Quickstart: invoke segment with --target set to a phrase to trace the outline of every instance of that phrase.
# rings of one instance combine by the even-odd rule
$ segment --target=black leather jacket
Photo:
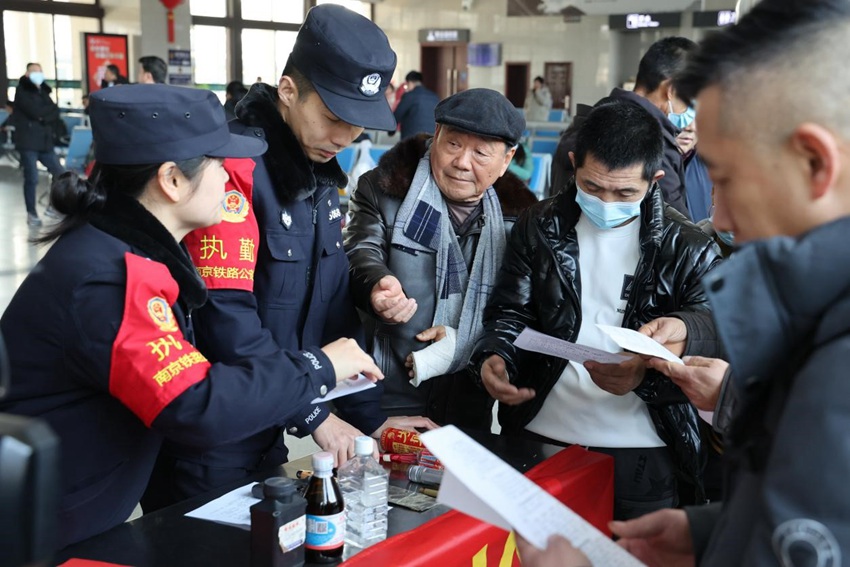
[[[478,341],[471,360],[472,367],[479,377],[481,364],[490,355],[497,354],[505,360],[511,380],[518,386],[534,388],[537,394],[532,400],[516,406],[500,405],[499,417],[504,433],[520,433],[541,408],[545,399],[565,368],[566,360],[519,350],[512,343],[526,326],[568,341],[576,341],[581,325],[579,253],[575,227],[581,212],[575,200],[576,188],[573,180],[564,192],[529,209],[513,230],[496,288],[485,313],[485,333]],[[634,329],[661,316],[679,315],[691,329],[695,321],[705,321],[701,313],[709,309],[700,281],[720,260],[719,251],[712,241],[671,207],[664,204],[658,185],[652,187],[641,205],[640,257],[631,294],[627,303],[623,326]],[[680,472],[697,486],[701,486],[701,451],[697,412],[677,386],[657,372],[647,371],[646,377],[635,392],[647,405],[658,434],[671,450]]]

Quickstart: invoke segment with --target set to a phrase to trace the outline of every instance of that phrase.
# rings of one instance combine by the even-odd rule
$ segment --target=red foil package
[[[420,452],[425,448],[424,444],[420,441],[418,433],[414,431],[403,430],[394,428],[387,428],[382,433],[380,441],[381,448],[384,452],[401,454],[416,453]]]

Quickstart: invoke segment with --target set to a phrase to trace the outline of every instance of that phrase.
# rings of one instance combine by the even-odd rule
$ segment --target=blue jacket
[[[847,426],[850,413],[850,382],[847,378],[847,361],[850,356],[850,249],[846,244],[850,218],[844,217],[795,238],[781,237],[745,244],[705,279],[704,286],[713,309],[718,333],[726,348],[731,370],[727,387],[734,405],[732,422],[724,437],[724,501],[721,505],[688,509],[694,548],[701,565],[713,567],[732,565],[838,565],[850,549],[850,494],[845,487],[850,470],[850,447],[847,442]]]
[[[134,200],[112,196],[103,215],[59,238],[22,284],[0,321],[13,372],[10,396],[0,404],[0,411],[45,419],[61,439],[60,547],[90,537],[125,521],[142,495],[163,437],[191,446],[232,442],[287,420],[292,412],[280,399],[309,400],[319,395],[320,387],[332,388],[335,380],[328,360],[318,348],[310,352],[326,366],[316,371],[308,358],[276,351],[233,367],[210,363],[192,344],[190,312],[204,302],[206,291],[187,256],[160,223]],[[284,364],[300,365],[308,379],[295,385],[278,379],[274,370]]]
[[[315,349],[344,336],[357,339],[363,345],[363,331],[348,289],[348,262],[342,243],[338,187],[344,187],[348,181],[335,159],[326,164],[310,163],[276,107],[277,91],[268,85],[255,84],[237,107],[238,120],[230,123],[232,132],[266,138],[270,148],[261,158],[257,158],[253,176],[241,190],[248,200],[248,218],[256,218],[256,228],[251,229],[251,221],[226,223],[193,233],[185,242],[210,290],[208,303],[196,313],[195,326],[200,347],[214,360],[232,363],[278,349],[294,352]],[[165,448],[171,456],[198,464],[234,469],[234,474],[244,476],[246,470],[271,467],[286,461],[281,428],[271,428],[249,439],[203,452],[170,444]],[[214,275],[215,268],[200,246],[204,235],[222,234],[223,241],[255,240],[256,270],[250,283]],[[375,388],[334,402],[341,417],[368,435],[385,421],[379,405],[382,388],[380,384]],[[302,437],[311,433],[330,415],[328,405],[302,404],[285,426],[289,433]],[[276,372],[280,380],[298,381],[301,373],[291,366],[283,366]],[[233,190],[238,177],[232,173],[228,190]],[[281,405],[291,405],[293,400],[281,399]]]
[[[394,112],[395,117],[401,128],[401,138],[406,139],[421,133],[435,134],[435,108],[441,98],[435,93],[420,85],[402,96],[400,101]]]

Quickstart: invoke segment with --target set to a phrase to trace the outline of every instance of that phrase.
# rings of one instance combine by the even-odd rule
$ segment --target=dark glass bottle
[[[345,531],[345,517],[343,497],[333,472],[334,459],[332,453],[320,452],[313,455],[313,475],[309,481],[305,495],[307,502],[307,533],[305,546],[306,550],[305,556],[308,563],[336,563],[342,559]]]
[[[304,565],[305,557],[304,543],[306,538],[306,501],[297,492],[295,484],[292,480],[280,477],[272,477],[263,482],[263,500],[251,507],[251,567],[300,567]]]

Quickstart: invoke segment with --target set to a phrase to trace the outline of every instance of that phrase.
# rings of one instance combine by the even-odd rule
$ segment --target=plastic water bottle
[[[355,439],[355,457],[338,469],[338,478],[345,505],[346,515],[345,558],[349,557],[361,550],[385,539],[387,535],[388,489],[388,471],[373,458],[373,440],[367,436],[360,436]]]

